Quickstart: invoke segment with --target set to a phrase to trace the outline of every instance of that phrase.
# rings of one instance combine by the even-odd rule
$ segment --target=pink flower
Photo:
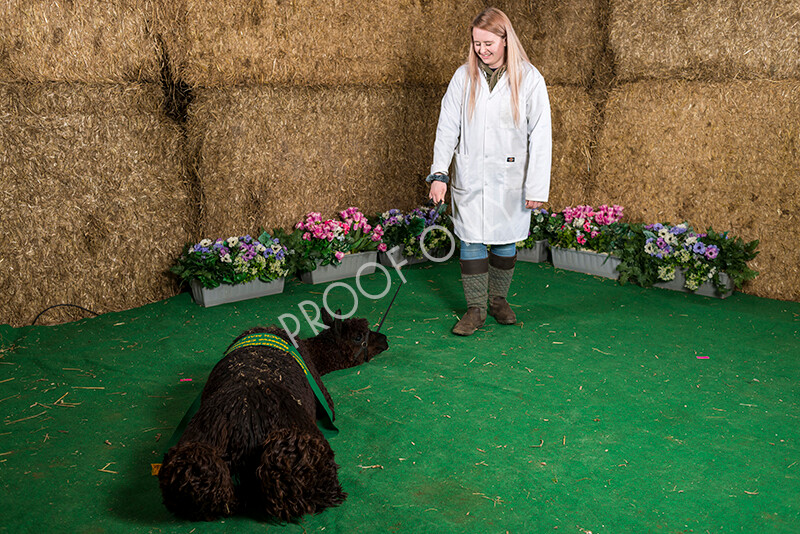
[[[577,242],[582,245],[586,243],[587,240],[586,240],[585,236],[582,235],[578,235],[576,238]]]
[[[382,243],[378,245],[378,250],[382,252],[385,252],[387,249],[387,245],[384,243]]]
[[[340,251],[336,251],[334,254],[336,259],[339,261],[341,261],[345,254],[344,253]]]
[[[305,232],[302,237],[303,240],[311,240],[311,235],[309,232]]]

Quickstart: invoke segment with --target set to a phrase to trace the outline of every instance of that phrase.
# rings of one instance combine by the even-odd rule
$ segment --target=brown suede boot
[[[455,334],[463,336],[471,335],[485,323],[487,312],[488,282],[488,274],[489,262],[488,258],[476,260],[461,260],[462,281],[468,309],[451,331]]]
[[[511,257],[501,257],[490,253],[489,258],[489,271],[488,284],[489,306],[488,313],[495,318],[498,323],[507,325],[516,323],[516,318],[515,314],[509,305],[506,299],[513,275],[516,259],[516,254]]]

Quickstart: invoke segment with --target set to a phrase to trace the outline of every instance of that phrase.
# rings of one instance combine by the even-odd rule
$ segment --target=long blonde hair
[[[468,117],[471,121],[474,111],[477,95],[480,90],[480,76],[479,59],[475,51],[473,39],[473,29],[478,28],[492,33],[506,40],[505,60],[506,66],[506,74],[511,94],[511,100],[512,114],[515,125],[519,125],[519,90],[522,78],[524,63],[530,62],[517,36],[507,15],[497,8],[489,7],[477,15],[470,27],[470,43],[467,61],[468,68],[467,73],[470,84],[468,107]]]

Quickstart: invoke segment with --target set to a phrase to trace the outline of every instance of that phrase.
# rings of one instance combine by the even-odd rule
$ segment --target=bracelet
[[[448,184],[450,180],[448,175],[446,174],[434,173],[436,174],[431,174],[427,176],[426,181],[428,183],[430,183],[434,181],[440,181],[446,184]]]

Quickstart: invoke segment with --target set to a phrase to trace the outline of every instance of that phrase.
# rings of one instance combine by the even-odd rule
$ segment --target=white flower
[[[229,237],[226,242],[229,247],[234,247],[238,244],[239,240],[238,237],[234,237],[236,236],[232,237]]]
[[[693,245],[697,240],[697,236],[691,235],[693,236],[690,236],[685,239],[685,243],[688,245]]]
[[[199,242],[200,246],[203,247],[207,248],[211,246],[212,245],[212,241],[209,239],[204,239]]]
[[[674,280],[675,276],[675,270],[674,266],[663,266],[658,268],[658,275],[660,280],[667,281]]]
[[[577,218],[573,220],[573,226],[577,228],[583,227],[585,220],[584,218]]]
[[[230,254],[225,254],[225,255],[220,257],[220,261],[224,262],[225,263],[231,263],[232,261]]]
[[[256,247],[256,249],[255,249],[257,253],[261,254],[266,251],[266,247],[264,245],[259,243]]]
[[[659,237],[664,238],[665,240],[671,235],[668,228],[664,227],[666,228],[661,228],[658,233]]]
[[[275,253],[279,252],[282,248],[281,245],[273,243],[270,248]]]

